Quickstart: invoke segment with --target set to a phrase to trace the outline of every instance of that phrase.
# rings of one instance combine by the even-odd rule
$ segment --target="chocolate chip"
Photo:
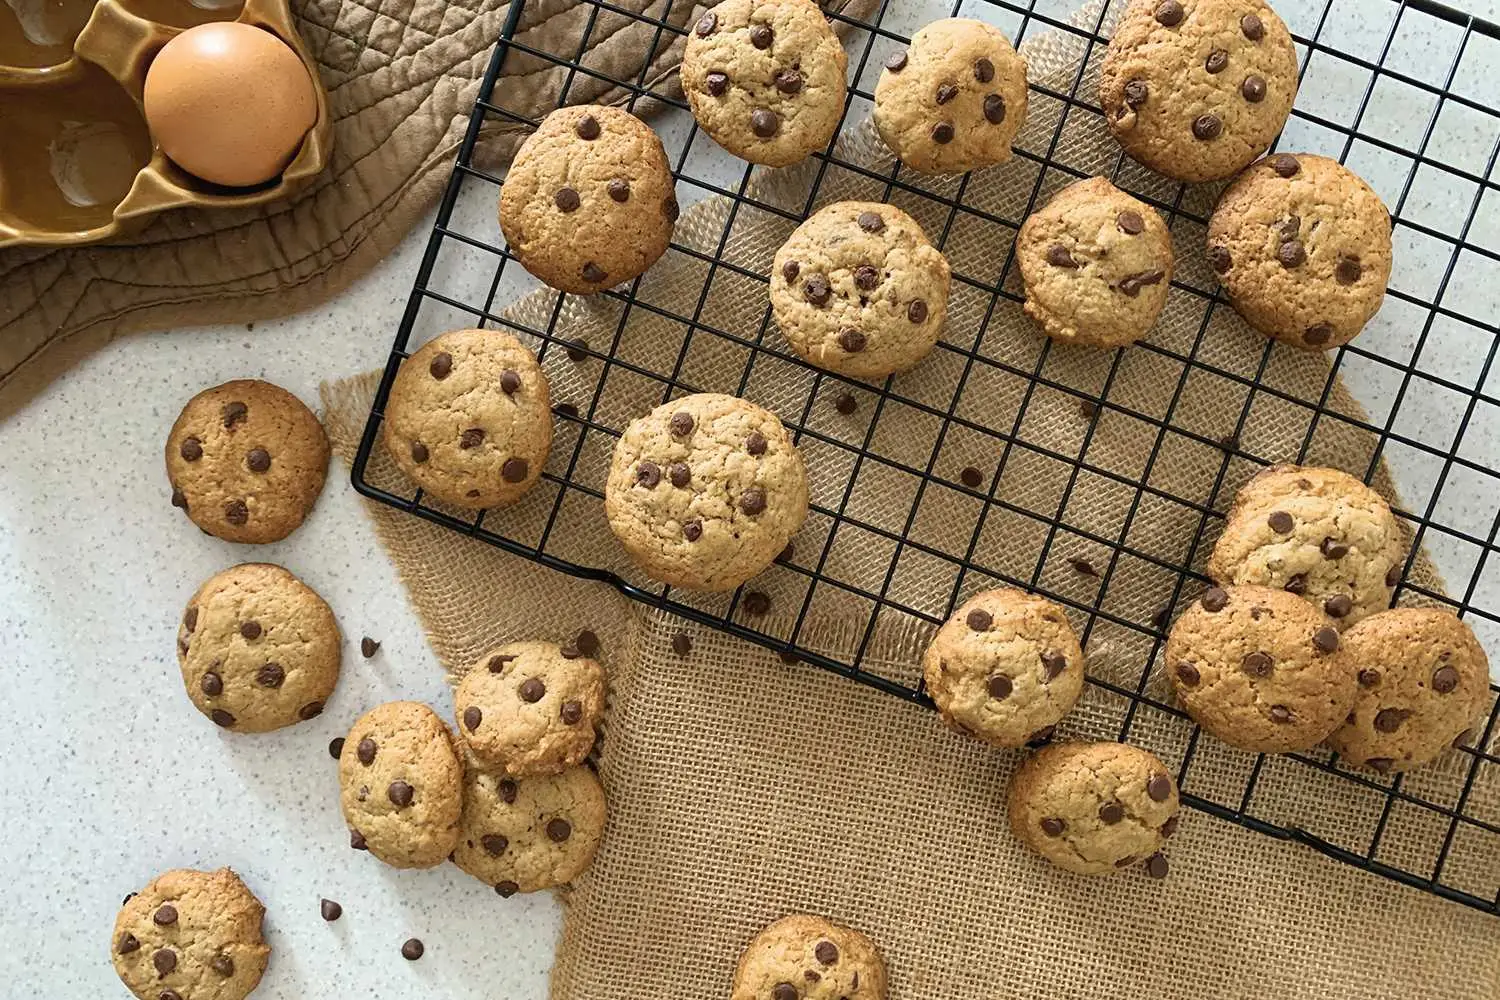
[[[571,660],[579,658],[582,655],[574,643],[569,643],[562,646],[559,651],[562,658]]]
[[[1067,247],[1061,244],[1054,244],[1046,251],[1045,258],[1048,263],[1056,267],[1070,269],[1075,269],[1080,266],[1073,257]]]
[[[800,272],[800,264],[795,260],[788,260],[782,265],[781,273],[784,280],[789,285],[794,283]]]
[[[169,926],[176,923],[178,919],[178,912],[174,906],[168,903],[159,907],[153,914],[152,918],[154,923],[159,926]]]
[[[928,307],[924,300],[920,299],[915,299],[909,305],[907,311],[907,317],[909,322],[916,324],[921,324],[928,318]]]
[[[234,964],[232,959],[228,954],[218,953],[211,959],[210,964],[214,971],[220,975],[227,978],[233,976],[234,972]]]
[[[470,706],[464,710],[463,717],[463,724],[471,733],[476,731],[482,722],[483,714],[481,709],[476,706]]]
[[[1163,879],[1168,875],[1169,869],[1168,861],[1163,853],[1157,851],[1146,861],[1146,869],[1149,876],[1154,879]]]
[[[330,742],[328,746],[328,751],[331,757],[336,760],[340,758],[346,742],[345,737],[335,737]]]
[[[600,650],[600,642],[596,634],[591,629],[581,629],[573,643],[585,656],[592,657]]]
[[[337,902],[323,897],[320,901],[320,913],[323,919],[328,922],[337,921],[342,915],[343,911],[341,905]]]
[[[1329,597],[1324,603],[1324,610],[1331,617],[1338,619],[1346,617],[1352,610],[1353,603],[1350,597],[1346,595],[1340,594]]]
[[[691,472],[688,465],[679,462],[668,466],[668,478],[674,487],[683,488],[687,486],[691,479]]]
[[[788,563],[793,560],[795,553],[794,542],[788,541],[786,545],[776,558],[778,562]]]
[[[256,677],[257,683],[264,687],[271,688],[279,688],[285,681],[285,669],[279,664],[272,661],[263,665],[258,671]]]
[[[1272,721],[1279,724],[1285,724],[1292,721],[1293,715],[1290,709],[1283,705],[1272,705],[1269,711],[1269,716]]]
[[[750,591],[745,594],[743,602],[743,608],[748,614],[760,616],[768,613],[772,604],[770,596],[760,591]]]
[[[429,460],[429,450],[421,441],[414,441],[411,446],[411,456],[414,462],[419,464],[424,463]]]
[[[1263,678],[1269,677],[1273,671],[1274,661],[1270,655],[1260,651],[1256,651],[1246,655],[1242,661],[1242,668],[1245,673],[1254,677]]]
[[[824,940],[817,943],[814,950],[814,956],[819,963],[824,966],[832,966],[839,960],[839,950],[833,942]]]
[[[1280,177],[1289,179],[1297,174],[1300,170],[1300,164],[1296,157],[1290,154],[1278,154],[1271,159],[1271,167]]]
[[[569,725],[575,725],[583,718],[583,711],[581,703],[575,700],[570,700],[562,705],[560,711],[560,718],[563,723]]]
[[[891,53],[887,56],[884,62],[885,68],[894,73],[900,72],[906,66],[908,59],[908,55],[906,49]]]
[[[1339,257],[1335,266],[1335,277],[1337,282],[1342,285],[1352,284],[1358,280],[1363,272],[1359,259],[1354,256],[1343,255]]]
[[[753,487],[746,490],[741,496],[739,502],[739,507],[742,512],[748,515],[756,515],[762,513],[766,507],[766,497],[764,491],[758,488]]]
[[[601,133],[600,124],[593,115],[585,115],[578,123],[575,130],[577,135],[586,141],[596,139]]]
[[[630,193],[630,186],[628,180],[621,178],[614,178],[607,183],[606,190],[613,201],[620,203],[628,201]]]
[[[1334,331],[1331,325],[1327,323],[1321,323],[1307,329],[1304,334],[1304,340],[1308,345],[1319,346],[1327,343],[1332,337]]]
[[[1189,687],[1196,686],[1201,679],[1200,673],[1194,664],[1185,661],[1178,664],[1175,670],[1175,675],[1180,682]]]
[[[1149,779],[1146,786],[1149,797],[1153,800],[1159,802],[1164,802],[1170,797],[1172,786],[1170,777],[1163,773],[1156,773]]]
[[[875,289],[880,284],[880,273],[878,269],[868,264],[856,267],[854,271],[854,280],[857,287],[866,291]]]
[[[1118,289],[1129,297],[1133,298],[1137,296],[1141,287],[1154,286],[1164,280],[1166,274],[1160,269],[1128,275],[1118,283]]]
[[[200,688],[204,694],[210,697],[215,697],[222,693],[223,686],[221,677],[217,672],[209,671],[204,674],[200,680]]]
[[[1260,103],[1266,95],[1267,85],[1262,77],[1255,75],[1250,75],[1244,79],[1240,88],[1242,97],[1249,103]]]
[[[507,482],[518,483],[525,480],[529,472],[529,464],[526,459],[518,457],[510,457],[502,464],[501,473],[502,479]]]
[[[242,526],[248,522],[248,507],[243,500],[236,499],[226,503],[224,507],[224,515],[227,522],[237,526]]]
[[[230,713],[222,709],[215,709],[210,713],[210,717],[213,722],[223,728],[229,728],[233,727],[236,721],[235,717]]]
[[[357,830],[351,830],[350,837],[350,845],[352,849],[363,851],[368,849],[366,839],[362,833]]]
[[[675,223],[680,216],[680,207],[675,197],[669,195],[664,198],[662,202],[662,210],[664,215],[670,223]]]
[[[158,995],[157,1000],[182,1000],[181,996],[175,990],[169,989],[163,989]]]
[[[954,127],[950,123],[944,122],[939,122],[932,126],[930,134],[933,141],[939,144],[946,144],[952,141],[955,135]]]
[[[970,629],[977,632],[987,631],[993,624],[993,616],[987,611],[981,608],[976,608],[969,611],[965,620]]]
[[[705,90],[711,96],[722,96],[727,89],[729,80],[726,73],[715,71],[707,74],[705,78]]]
[[[701,538],[702,532],[702,524],[700,519],[696,518],[690,518],[684,522],[683,527],[684,538],[690,542],[695,542]]]
[[[686,633],[676,633],[671,640],[671,647],[674,653],[681,657],[685,657],[689,655],[692,649],[692,641],[690,635]]]
[[[118,954],[128,954],[140,949],[140,942],[133,934],[126,932],[120,939],[117,948]]]
[[[497,790],[505,804],[514,804],[517,794],[517,786],[514,780],[508,779],[503,779],[497,783]]]
[[[1178,0],[1164,0],[1155,9],[1154,16],[1158,23],[1164,26],[1171,27],[1178,25],[1184,18],[1184,8]]]
[[[1192,124],[1192,132],[1195,138],[1205,141],[1217,138],[1222,133],[1222,121],[1218,116],[1210,113],[1202,115],[1195,119]]]
[[[172,506],[186,511],[188,508],[188,502],[184,494],[181,489],[174,486],[172,492],[170,500]]]
[[[1002,96],[998,94],[990,94],[985,97],[983,104],[983,113],[986,120],[991,124],[998,125],[1005,120],[1007,112],[1006,104]]]
[[[1098,817],[1105,824],[1112,825],[1122,821],[1125,812],[1123,806],[1116,802],[1109,802],[1102,805],[1098,811]]]
[[[717,26],[718,19],[716,14],[712,11],[708,11],[699,19],[695,27],[696,34],[700,37],[705,37],[712,33]]]
[[[1240,27],[1244,37],[1251,41],[1260,41],[1264,34],[1264,28],[1261,20],[1255,13],[1247,13],[1240,20]]]
[[[1227,66],[1229,59],[1229,54],[1226,50],[1220,49],[1213,49],[1207,57],[1205,64],[1206,71],[1210,74],[1216,74],[1224,70]]]
[[[169,948],[160,948],[152,954],[152,961],[159,977],[165,977],[174,971],[177,965],[177,954]]]
[[[1050,837],[1056,837],[1062,835],[1066,827],[1065,821],[1060,818],[1054,817],[1045,817],[1040,822],[1040,827],[1045,834]]]
[[[809,969],[804,971],[804,980],[810,983],[816,983],[821,981],[821,975],[813,970]]]
[[[548,838],[555,843],[561,843],[567,841],[571,835],[572,829],[568,821],[561,818],[554,818],[547,823],[545,828]]]
[[[1220,246],[1210,246],[1207,251],[1207,260],[1214,271],[1220,274],[1228,273],[1232,265],[1232,258],[1228,250]]]
[[[839,332],[837,339],[840,347],[848,353],[858,353],[865,349],[867,342],[865,335],[861,331],[851,328],[845,328]]]
[[[1026,746],[1033,749],[1038,748],[1051,740],[1056,730],[1056,725],[1044,727],[1030,734],[1026,742]]]
[[[749,454],[757,457],[765,453],[767,449],[767,442],[763,435],[757,431],[752,431],[746,439],[746,449]]]
[[[885,229],[885,221],[879,213],[871,211],[866,211],[859,214],[856,221],[860,229],[868,233],[879,233]]]
[[[787,982],[781,982],[774,987],[771,995],[773,1000],[798,1000],[798,992],[795,986]]]
[[[1399,564],[1391,566],[1387,571],[1384,580],[1386,587],[1394,588],[1401,580],[1402,568]]]
[[[415,961],[419,959],[423,956],[425,949],[423,942],[416,938],[412,938],[404,942],[401,948],[401,953],[402,957],[409,961]],[[590,118],[585,121],[591,121],[594,119]]]
[[[1431,684],[1434,691],[1441,694],[1450,693],[1457,688],[1460,681],[1460,676],[1457,670],[1451,666],[1445,665],[1435,670],[1432,676]]]
[[[1374,669],[1367,668],[1359,671],[1358,676],[1358,681],[1361,687],[1367,688],[1371,688],[1377,685],[1381,678],[1380,673]]]
[[[377,745],[373,739],[365,737],[358,744],[356,750],[357,757],[361,764],[369,767],[373,762],[377,752]]]
[[[1046,680],[1050,681],[1063,673],[1067,666],[1066,656],[1060,651],[1055,649],[1047,649],[1040,654],[1040,659],[1045,671]]]
[[[1452,746],[1455,748],[1461,748],[1468,744],[1476,735],[1476,729],[1470,728],[1459,734],[1453,741]]]
[[[1349,545],[1337,541],[1331,536],[1324,538],[1319,547],[1321,553],[1326,559],[1335,560],[1342,558],[1349,553]]]
[[[805,298],[811,303],[817,306],[821,306],[827,303],[831,294],[831,288],[826,278],[821,275],[813,275],[804,282],[803,289]]]
[[[1388,734],[1396,732],[1402,725],[1411,712],[1407,710],[1391,708],[1385,708],[1377,712],[1374,719],[1374,727],[1377,731]]]
[[[1137,109],[1148,100],[1149,92],[1148,86],[1144,81],[1137,79],[1126,83],[1123,89],[1124,100],[1127,106],[1133,110]]]
[[[1281,244],[1277,252],[1277,258],[1284,267],[1290,269],[1299,266],[1305,262],[1306,258],[1305,248],[1299,240],[1291,239]]]
[[[982,473],[976,467],[969,466],[960,471],[960,481],[966,486],[971,489],[978,489],[982,484],[983,480]]]
[[[606,272],[593,262],[587,262],[582,267],[580,271],[581,277],[586,281],[593,283],[601,283],[605,281],[608,276]]]
[[[764,50],[771,46],[774,38],[773,29],[768,24],[755,24],[750,27],[749,36],[753,46],[758,49]]]
[[[360,647],[361,655],[366,659],[372,658],[377,653],[381,646],[380,642],[370,637],[366,636],[361,639]]]
[[[499,834],[486,834],[481,837],[480,842],[484,850],[491,856],[501,856],[508,848],[508,838]]]
[[[789,666],[795,666],[801,662],[799,656],[788,650],[786,651],[781,651],[778,656],[782,663]]]
[[[1228,595],[1223,589],[1216,587],[1209,587],[1200,598],[1200,603],[1205,610],[1213,613],[1221,610],[1228,604]]]
[[[851,415],[857,410],[858,406],[857,401],[851,393],[847,392],[841,392],[835,398],[833,404],[836,411],[843,416]]]
[[[262,627],[256,620],[249,620],[242,623],[239,628],[240,635],[247,640],[254,640],[260,637],[262,633]]]
[[[950,83],[944,83],[939,85],[936,91],[935,98],[936,104],[941,105],[947,103],[957,96],[958,92],[958,87]]]
[[[190,462],[194,462],[200,459],[203,453],[201,442],[195,437],[190,436],[184,439],[180,447],[180,454],[183,459]]]
[[[648,489],[654,488],[660,482],[661,474],[660,467],[647,459],[639,463],[636,472],[636,483]]]
[[[1306,578],[1305,574],[1295,574],[1288,580],[1283,589],[1292,594],[1301,595],[1306,591]]]
[[[1132,210],[1125,210],[1117,214],[1116,219],[1117,228],[1126,235],[1137,235],[1144,231],[1144,220],[1140,214]]]
[[[1389,772],[1395,762],[1393,758],[1378,757],[1366,760],[1365,764],[1380,773],[1385,774]]]
[[[538,701],[545,695],[546,687],[543,681],[537,678],[528,678],[518,688],[519,695],[526,703],[534,703]]]
[[[751,125],[754,135],[761,138],[769,138],[775,136],[779,130],[780,118],[776,113],[766,109],[755,109],[751,115]]]
[[[1313,644],[1319,650],[1326,653],[1330,653],[1337,650],[1339,646],[1339,635],[1336,629],[1326,626],[1317,630],[1313,637]]]
[[[1274,511],[1267,517],[1267,524],[1272,530],[1280,534],[1290,533],[1294,526],[1294,521],[1290,514],[1284,511]]]
[[[799,71],[792,69],[778,71],[774,79],[776,88],[784,94],[793,95],[799,93],[803,86],[803,78]]]
[[[986,687],[989,697],[996,700],[1003,700],[1009,697],[1013,690],[1013,683],[1011,678],[1002,674],[998,674],[989,678]]]
[[[244,402],[236,401],[224,405],[222,412],[223,424],[226,429],[233,429],[237,424],[248,420],[248,408]]]
[[[1173,815],[1164,822],[1160,828],[1159,831],[1163,837],[1168,838],[1174,835],[1178,828],[1179,824],[1179,816]]]

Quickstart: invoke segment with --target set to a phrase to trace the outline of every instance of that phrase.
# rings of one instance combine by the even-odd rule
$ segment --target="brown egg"
[[[232,187],[255,186],[275,179],[296,153],[317,118],[316,94],[310,74],[294,50],[270,32],[244,23],[226,22],[191,27],[168,41],[148,68],[144,89],[144,112],[154,140],[164,153],[183,170],[211,183]]]

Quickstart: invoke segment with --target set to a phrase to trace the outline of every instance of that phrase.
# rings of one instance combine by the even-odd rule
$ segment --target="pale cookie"
[[[589,104],[552,111],[520,147],[501,187],[499,223],[512,253],[527,271],[554,288],[577,294],[589,294],[630,281],[647,270],[665,252],[680,211],[664,146],[651,128],[624,109]]]
[[[166,871],[137,893],[128,896],[115,921],[111,960],[121,980],[139,1000],[241,1000],[255,990],[266,968],[270,952],[262,935],[263,906],[231,869],[223,868],[210,872],[185,869]]]
[[[1133,0],[1120,16],[1100,70],[1100,101],[1109,129],[1131,157],[1164,175],[1190,183],[1230,177],[1266,151],[1283,127],[1293,106],[1299,77],[1295,49],[1287,28],[1270,6],[1258,0]]]
[[[1174,262],[1170,232],[1156,211],[1099,176],[1063,187],[1046,206],[1026,219],[1017,236],[1016,251],[1026,295],[1025,312],[1040,325],[1045,334],[1061,342],[1108,348],[1130,345],[1153,328],[1167,300]]]
[[[1011,588],[982,591],[960,606],[936,634],[924,654],[923,667],[927,690],[946,724],[998,746],[1015,747],[1049,736],[1053,727],[1071,710],[1083,687],[1086,659],[1064,611],[1050,601]]]
[[[731,590],[769,566],[802,524],[808,509],[808,482],[802,458],[777,416],[748,401],[728,395],[705,393],[678,398],[631,422],[616,445],[606,486],[605,509],[612,530],[633,560],[652,578],[675,586],[708,591]]]
[[[1371,488],[1350,475],[1333,469],[1285,465],[1271,467],[1254,476],[1235,496],[1226,525],[1208,563],[1208,574],[1221,584],[1250,584],[1282,589],[1301,596],[1323,610],[1342,628],[1388,607],[1393,588],[1400,578],[1405,548],[1403,534],[1387,503]]]
[[[262,562],[231,567],[206,581],[191,598],[179,624],[177,644],[179,667],[189,697],[197,709],[219,726],[239,732],[265,732],[317,717],[335,688],[341,665],[341,634],[331,609],[318,594],[282,567]]]
[[[874,943],[866,935],[817,916],[796,914],[784,917],[763,928],[747,945],[737,964],[729,1000],[884,1000],[887,996],[887,973],[885,961]]]
[[[383,862],[398,868],[428,868],[443,862],[458,842],[463,793],[464,767],[450,732],[439,717],[426,705],[412,702],[391,702],[376,707],[360,718],[348,732],[339,759],[340,802],[344,817],[351,830],[351,847],[367,849]]]
[[[572,644],[562,647],[546,642],[515,642],[486,653],[463,677],[454,696],[458,731],[474,757],[483,765],[516,776],[554,773],[583,762],[594,745],[596,727],[602,720],[605,701],[605,679],[600,665]]]
[[[681,82],[696,121],[713,140],[731,153],[753,163],[774,167],[790,165],[829,145],[844,111],[847,55],[819,7],[808,0],[727,0],[704,12],[688,35],[681,62]]]
[[[1449,747],[1465,742],[1489,702],[1489,667],[1486,654],[1467,624],[1446,610],[1407,607],[1384,611],[1367,618],[1343,634],[1343,645],[1358,670],[1358,695],[1349,718],[1325,742],[1345,760],[1383,773],[1408,770],[1432,760]]]
[[[205,532],[232,542],[267,543],[285,538],[303,522],[323,489],[330,453],[328,439],[316,416],[296,397],[280,387],[258,380],[235,380],[200,392],[185,405],[169,433],[164,456],[174,504]]]
[[[471,766],[464,785],[462,827],[453,860],[464,871],[490,885],[504,898],[519,892],[532,892],[569,883],[590,866],[602,840],[607,813],[604,790],[594,772],[586,766],[571,767],[557,773],[515,779]]]
[[[384,416],[384,439],[389,453],[403,472],[432,497],[457,506],[475,509],[513,504],[537,483],[545,466],[553,432],[548,382],[533,353],[507,332],[473,329],[444,333],[405,359],[392,387]]]
[[[1027,117],[1027,64],[999,29],[981,21],[953,17],[928,24],[912,37],[910,48],[888,56],[874,92],[873,121],[884,142],[906,166],[925,173],[959,173],[1005,162],[1011,158],[1011,143]]]
[[[1315,155],[1279,153],[1252,165],[1222,193],[1209,222],[1207,256],[1235,310],[1256,330],[1292,346],[1315,350],[1331,349],[1350,342],[1381,307],[1392,266],[1391,221],[1384,204],[1364,180],[1334,160]]]
[[[951,272],[944,255],[932,246],[917,223],[901,209],[882,203],[845,201],[826,206],[801,224],[775,255],[768,292],[777,324],[793,349],[809,363],[853,377],[881,377],[910,368],[927,355],[937,341],[945,319]]]

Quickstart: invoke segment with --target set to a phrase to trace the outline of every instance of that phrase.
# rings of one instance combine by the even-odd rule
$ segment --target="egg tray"
[[[157,214],[175,208],[243,208],[282,199],[303,187],[324,168],[330,149],[331,121],[317,66],[296,31],[286,0],[229,0],[225,6],[197,5],[187,0],[52,0],[34,5],[0,4],[0,248],[12,245],[78,245],[118,239],[142,227]],[[166,43],[187,27],[222,21],[237,21],[269,31],[295,51],[314,81],[317,122],[279,178],[252,188],[224,188],[190,175],[171,162],[153,143],[141,107],[148,66]],[[16,10],[27,12],[24,27]]]

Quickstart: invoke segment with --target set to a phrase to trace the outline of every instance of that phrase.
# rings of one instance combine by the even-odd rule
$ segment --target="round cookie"
[[[527,271],[554,288],[577,294],[590,294],[627,282],[646,271],[665,252],[680,211],[664,146],[650,127],[625,110],[609,106],[587,105],[553,110],[521,145],[503,183],[499,205],[500,226],[512,253]]]
[[[606,816],[605,792],[592,769],[577,765],[553,774],[514,779],[472,766],[464,782],[461,834],[452,858],[459,868],[493,887],[503,896],[546,889],[570,882],[591,865],[603,835]]]
[[[332,611],[317,593],[281,566],[262,563],[236,565],[208,579],[191,598],[179,623],[177,645],[179,666],[188,696],[198,710],[219,726],[239,732],[265,732],[317,717],[335,688],[341,665],[341,635]]]
[[[1463,741],[1489,702],[1489,669],[1487,656],[1468,625],[1446,610],[1407,607],[1383,611],[1350,628],[1343,636],[1344,647],[1358,669],[1359,690],[1351,715],[1325,742],[1351,764],[1369,767],[1382,773],[1408,770],[1432,760],[1449,747]]]
[[[1008,793],[1008,818],[1012,832],[1023,843],[1058,867],[1080,874],[1108,874],[1144,861],[1151,876],[1165,876],[1167,863],[1159,853],[1178,825],[1179,799],[1175,780],[1159,759],[1144,749],[1116,742],[1070,742],[1047,745],[1028,757],[1013,774]]]
[[[111,951],[114,968],[124,984],[139,1000],[242,1000],[256,988],[266,968],[270,951],[262,935],[263,906],[231,869],[223,868],[211,872],[185,869],[166,871],[125,901],[115,920]]]
[[[1336,161],[1315,155],[1279,153],[1253,164],[1222,193],[1209,222],[1207,256],[1235,310],[1256,330],[1290,345],[1311,350],[1331,349],[1352,341],[1381,306],[1392,267],[1391,221],[1386,208],[1366,182]]]
[[[1086,659],[1064,611],[1048,600],[1006,587],[980,592],[960,606],[938,631],[923,656],[925,684],[944,721],[957,730],[971,734],[997,746],[1016,747],[1050,735],[1051,729],[1071,710],[1083,687]]]
[[[232,542],[267,543],[284,539],[303,522],[323,488],[330,454],[328,439],[316,416],[294,395],[275,385],[260,380],[235,380],[200,392],[185,405],[169,433],[164,455],[174,506],[181,508],[198,527],[210,534]]]
[[[777,323],[792,348],[811,364],[857,378],[881,377],[910,368],[927,355],[937,341],[945,319],[951,272],[945,256],[931,245],[916,221],[900,209],[881,203],[845,201],[826,206],[801,224],[775,255],[768,292]]]
[[[1026,218],[1017,236],[1016,251],[1026,295],[1025,311],[1053,340],[1105,348],[1125,347],[1146,334],[1157,321],[1168,296],[1174,261],[1170,232],[1156,211],[1099,176],[1063,187],[1044,208]]]
[[[394,381],[384,414],[384,440],[397,466],[429,495],[465,509],[511,505],[536,484],[545,466],[553,432],[548,382],[534,355],[514,337],[501,331],[472,329],[444,333],[405,359]]]
[[[616,445],[606,486],[605,508],[610,527],[633,560],[652,578],[675,586],[708,591],[731,590],[768,566],[800,527],[808,510],[808,483],[802,458],[777,416],[744,399],[706,392],[676,399],[631,422]]]
[[[817,916],[797,914],[784,917],[763,928],[748,944],[737,964],[729,1000],[884,1000],[887,996],[887,972],[885,962],[877,947],[866,935]]]
[[[844,111],[847,55],[819,7],[808,0],[725,0],[703,14],[688,35],[681,63],[681,82],[696,121],[714,141],[733,154],[753,163],[774,167],[790,165],[829,145]]]
[[[1208,574],[1221,584],[1249,584],[1284,589],[1317,605],[1342,628],[1388,607],[1402,567],[1405,544],[1400,527],[1386,502],[1365,483],[1339,470],[1285,465],[1262,470],[1238,492],[1228,514],[1228,520],[1208,562]]]
[[[463,796],[464,765],[456,750],[455,741],[442,721],[427,705],[411,702],[389,702],[371,710],[354,723],[347,735],[339,759],[340,802],[345,820],[351,829],[351,846],[368,850],[386,864],[399,868],[429,868],[441,863],[453,850],[458,840]]]
[[[1283,128],[1293,105],[1299,76],[1295,49],[1288,29],[1268,4],[1255,0],[1132,0],[1120,17],[1100,69],[1100,102],[1110,131],[1130,156],[1152,169],[1178,180],[1196,182],[1230,177],[1266,151]]]
[[[596,727],[602,720],[605,701],[605,678],[599,664],[572,645],[563,648],[548,642],[515,642],[489,652],[464,675],[454,695],[458,732],[481,765],[515,776],[549,774],[583,762],[593,747]]]
[[[1005,162],[1011,157],[1011,142],[1027,118],[1027,64],[997,27],[973,19],[951,18],[931,22],[913,35],[909,49],[888,56],[874,92],[873,122],[885,143],[908,168],[927,173],[959,173]]]

